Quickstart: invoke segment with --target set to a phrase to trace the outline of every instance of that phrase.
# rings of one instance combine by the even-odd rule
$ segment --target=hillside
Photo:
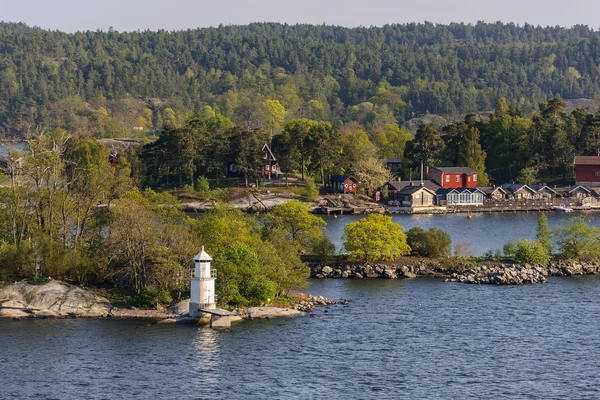
[[[493,23],[435,25],[427,23],[365,28],[348,28],[320,25],[255,24],[170,32],[142,32],[90,31],[71,34],[29,27],[23,24],[0,23],[0,136],[19,135],[40,126],[65,128],[73,132],[91,132],[100,137],[128,136],[148,130],[159,129],[167,122],[180,124],[207,105],[234,122],[251,127],[263,127],[268,121],[259,105],[266,99],[277,99],[285,108],[286,118],[304,117],[339,122],[358,121],[371,131],[391,123],[400,123],[429,114],[436,114],[451,120],[468,112],[491,111],[501,96],[528,113],[540,103],[559,95],[566,99],[597,99],[600,94],[600,34],[584,26],[568,28]]]

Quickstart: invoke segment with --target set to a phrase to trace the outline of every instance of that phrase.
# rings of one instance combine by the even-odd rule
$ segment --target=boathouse
[[[350,193],[355,194],[357,189],[358,181],[357,179],[350,175],[343,175],[345,176],[337,175],[339,176],[334,176],[330,178],[330,187],[334,193],[345,193],[343,194]]]
[[[589,197],[593,196],[593,195],[592,191],[583,186],[579,185],[573,185],[565,190],[565,195],[566,193],[567,197],[574,198],[582,198]]]
[[[422,208],[423,207],[433,207],[435,200],[435,192],[431,190],[424,186],[406,186],[401,190],[396,193],[396,197],[402,207]]]
[[[507,194],[506,189],[505,191],[502,187],[488,186],[478,186],[477,189],[478,189],[485,194],[486,198],[498,201],[503,200],[506,198]]]
[[[531,200],[537,197],[537,191],[524,184],[505,184],[501,186],[507,193],[508,197],[517,200]]]
[[[483,205],[486,195],[484,192],[476,188],[441,188],[436,193],[438,204],[451,205]]]
[[[535,184],[531,186],[531,188],[537,191],[537,198],[542,199],[549,199],[558,197],[558,193],[554,190],[548,186],[544,184]]]
[[[442,168],[430,168],[427,177],[435,182],[443,188],[474,188],[477,186],[478,178],[478,173],[474,169],[467,167],[444,167]]]
[[[574,159],[575,170],[576,180],[576,185],[595,186],[600,186],[600,156],[576,156]]]
[[[397,193],[406,187],[411,186],[421,186],[420,182],[416,183],[416,185],[414,181],[403,181],[399,180],[390,181],[386,183],[387,188],[388,192],[388,196],[387,200],[398,200]],[[422,182],[422,185],[435,193],[440,187],[435,182],[428,180]]]

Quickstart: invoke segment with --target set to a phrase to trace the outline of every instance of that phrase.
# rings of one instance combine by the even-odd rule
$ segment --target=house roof
[[[469,175],[478,173],[477,172],[477,171],[471,168],[467,167],[437,167],[431,169],[436,169],[444,173],[451,174],[465,174]]]
[[[545,189],[546,189],[556,194],[556,191],[544,184],[533,184],[535,185],[531,185],[531,188],[539,192]]]
[[[419,181],[390,181],[387,183],[395,189],[399,191],[403,189],[408,186],[421,186]],[[426,187],[430,190],[434,192],[440,188],[440,186],[434,182],[430,180],[424,180],[422,185]]]
[[[428,192],[433,195],[437,194],[432,190],[424,186],[416,186],[410,185],[412,186],[407,186],[402,189],[397,193],[400,194],[405,195],[412,194],[420,190],[424,190]]]
[[[352,179],[358,182],[358,180],[352,176],[350,175],[336,175],[338,176],[334,176],[331,178],[331,182],[344,182],[349,179]]]
[[[524,184],[504,184],[503,183],[502,188],[511,193],[514,193],[522,189],[524,189],[534,193],[537,193],[537,191]]]
[[[575,156],[574,160],[574,164],[577,165],[600,165],[600,156]]]
[[[437,196],[438,195],[446,195],[453,192],[458,193],[466,193],[464,192],[470,193],[481,192],[479,193],[485,194],[485,192],[478,188],[441,188],[436,191]]]
[[[276,159],[273,154],[271,150],[269,145],[265,143],[262,149],[262,151],[267,151],[269,156],[272,161],[276,161]]]
[[[588,189],[583,186],[579,185],[574,185],[566,189],[566,192],[569,193],[570,193],[580,188],[587,192],[591,194],[592,192]]]
[[[477,188],[481,191],[486,194],[491,194],[498,190],[504,193],[505,194],[507,193],[506,190],[499,186],[478,186]]]

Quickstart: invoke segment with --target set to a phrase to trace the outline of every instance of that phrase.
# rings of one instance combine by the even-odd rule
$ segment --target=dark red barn
[[[358,182],[358,180],[352,176],[347,175],[345,176],[335,176],[330,179],[330,186],[333,190],[333,192],[338,193],[356,193]]]
[[[445,167],[443,168],[430,168],[428,174],[428,179],[432,180],[443,188],[474,188],[478,186],[478,173],[474,169],[467,167]]]
[[[600,156],[576,156],[574,160],[575,169],[576,177],[576,185],[600,186]]]

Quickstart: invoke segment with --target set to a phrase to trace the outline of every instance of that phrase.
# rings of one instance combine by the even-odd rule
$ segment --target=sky
[[[192,28],[255,22],[267,22],[325,24],[353,27],[358,26],[380,26],[390,23],[423,22],[445,23],[456,22],[474,23],[480,21],[492,22],[496,21],[570,27],[577,24],[585,24],[597,30],[600,26],[600,0],[292,0],[211,0],[0,0],[0,21],[21,22],[42,28],[70,32],[113,28],[118,31],[147,30],[178,30]]]

